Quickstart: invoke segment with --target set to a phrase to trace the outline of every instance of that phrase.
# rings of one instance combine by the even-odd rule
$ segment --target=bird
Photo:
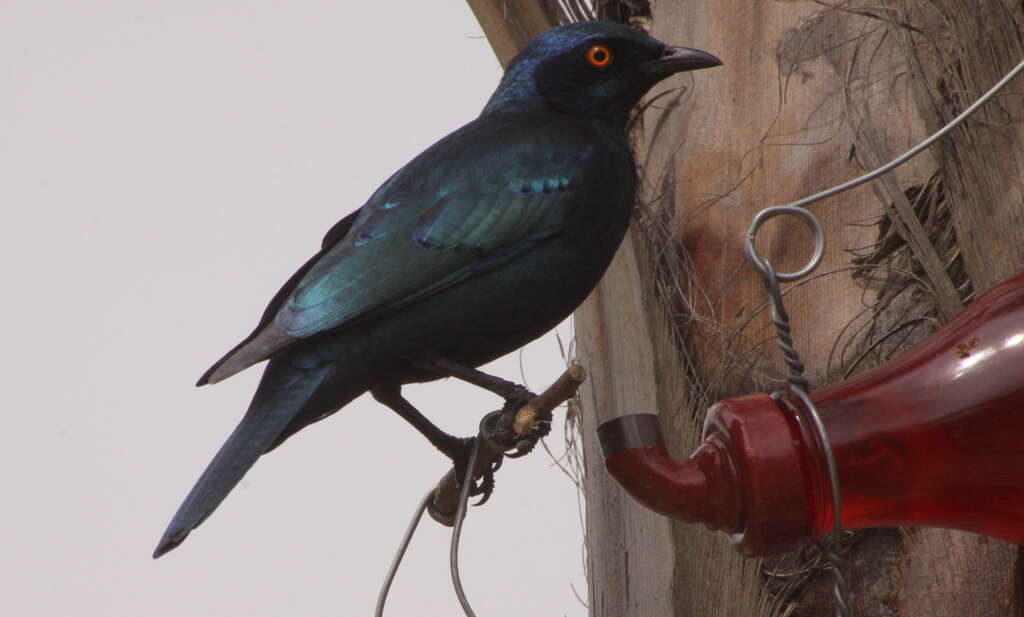
[[[259,458],[303,428],[330,415],[366,392],[402,416],[457,465],[465,465],[470,441],[446,434],[402,396],[401,386],[459,375],[511,398],[517,393],[511,383],[478,372],[475,368],[519,348],[562,322],[596,286],[622,241],[632,217],[637,178],[635,161],[626,135],[630,111],[653,86],[673,74],[721,65],[720,59],[704,51],[667,45],[640,31],[615,23],[587,22],[559,26],[543,32],[512,59],[479,116],[426,149],[385,181],[359,209],[341,219],[324,235],[319,251],[295,272],[271,300],[253,332],[214,364],[196,385],[214,384],[258,363],[268,361],[248,409],[177,510],[152,555],[156,559],[177,546],[213,512]]]

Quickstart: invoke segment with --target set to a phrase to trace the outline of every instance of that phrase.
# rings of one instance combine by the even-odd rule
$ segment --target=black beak
[[[656,60],[646,62],[641,65],[644,71],[653,76],[666,77],[675,73],[714,67],[723,64],[721,60],[713,55],[700,50],[683,47],[668,46],[664,56]]]

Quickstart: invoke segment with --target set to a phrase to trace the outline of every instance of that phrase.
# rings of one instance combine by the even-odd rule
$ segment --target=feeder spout
[[[711,528],[732,532],[739,528],[739,502],[734,492],[735,483],[723,449],[713,441],[706,441],[689,459],[674,460],[666,450],[656,414],[634,414],[618,417],[607,421],[597,428],[607,471],[632,497],[646,507],[664,515],[687,522],[703,522]]]

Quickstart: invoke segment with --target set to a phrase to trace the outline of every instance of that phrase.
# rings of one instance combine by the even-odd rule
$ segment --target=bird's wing
[[[268,357],[273,351],[269,350],[259,359],[259,352],[253,350],[252,345],[253,341],[272,328],[275,315],[305,275],[325,254],[332,247],[341,240],[352,226],[362,209],[357,209],[339,221],[325,234],[320,251],[312,257],[290,277],[269,302],[257,326],[250,335],[229,351],[203,374],[197,383],[199,386],[218,381]],[[234,368],[238,361],[251,359],[257,358],[239,368]],[[248,349],[246,354],[238,353],[243,349]]]
[[[595,168],[587,162],[594,149],[554,133],[506,126],[488,127],[484,131],[470,124],[424,152],[385,183],[363,207],[345,234],[310,263],[292,287],[282,290],[273,318],[208,372],[201,383],[218,381],[266,358],[291,342],[409,305],[485,270],[495,268],[557,233],[576,202],[575,190]]]
[[[499,265],[538,241],[559,232],[569,186],[555,178],[515,185],[511,184],[485,191],[473,190],[444,194],[394,194],[385,205],[370,208],[367,218],[305,275],[275,318],[276,323],[289,337],[302,338],[389,310],[435,293],[473,274]],[[534,190],[543,183],[544,190]]]

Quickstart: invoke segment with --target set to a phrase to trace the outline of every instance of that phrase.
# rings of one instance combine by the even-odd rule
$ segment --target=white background
[[[200,373],[252,329],[270,296],[318,246],[323,231],[366,199],[387,176],[432,142],[476,116],[500,77],[500,69],[467,6],[461,1],[358,3],[332,1],[282,2],[6,0],[0,3],[0,323],[4,325],[0,406],[3,419],[0,583],[2,614],[22,616],[342,616],[371,614],[379,585],[415,504],[446,468],[446,461],[396,415],[365,397],[324,422],[305,430],[258,464],[215,514],[180,547],[156,562],[149,555],[178,504],[243,413],[262,368],[257,367],[214,387],[192,388]],[[490,503],[469,513],[464,534],[463,576],[467,591],[480,617],[586,614],[569,585],[585,597],[580,516],[575,488],[541,450],[524,460],[507,462]],[[389,601],[389,616],[460,615],[446,569],[448,530],[427,520],[414,541]],[[409,398],[448,431],[471,435],[481,414],[500,405],[495,396],[452,381],[408,390]],[[521,359],[530,386],[541,389],[564,365],[554,338],[548,337],[488,369],[517,380]],[[563,449],[560,423],[549,440],[556,451]]]

